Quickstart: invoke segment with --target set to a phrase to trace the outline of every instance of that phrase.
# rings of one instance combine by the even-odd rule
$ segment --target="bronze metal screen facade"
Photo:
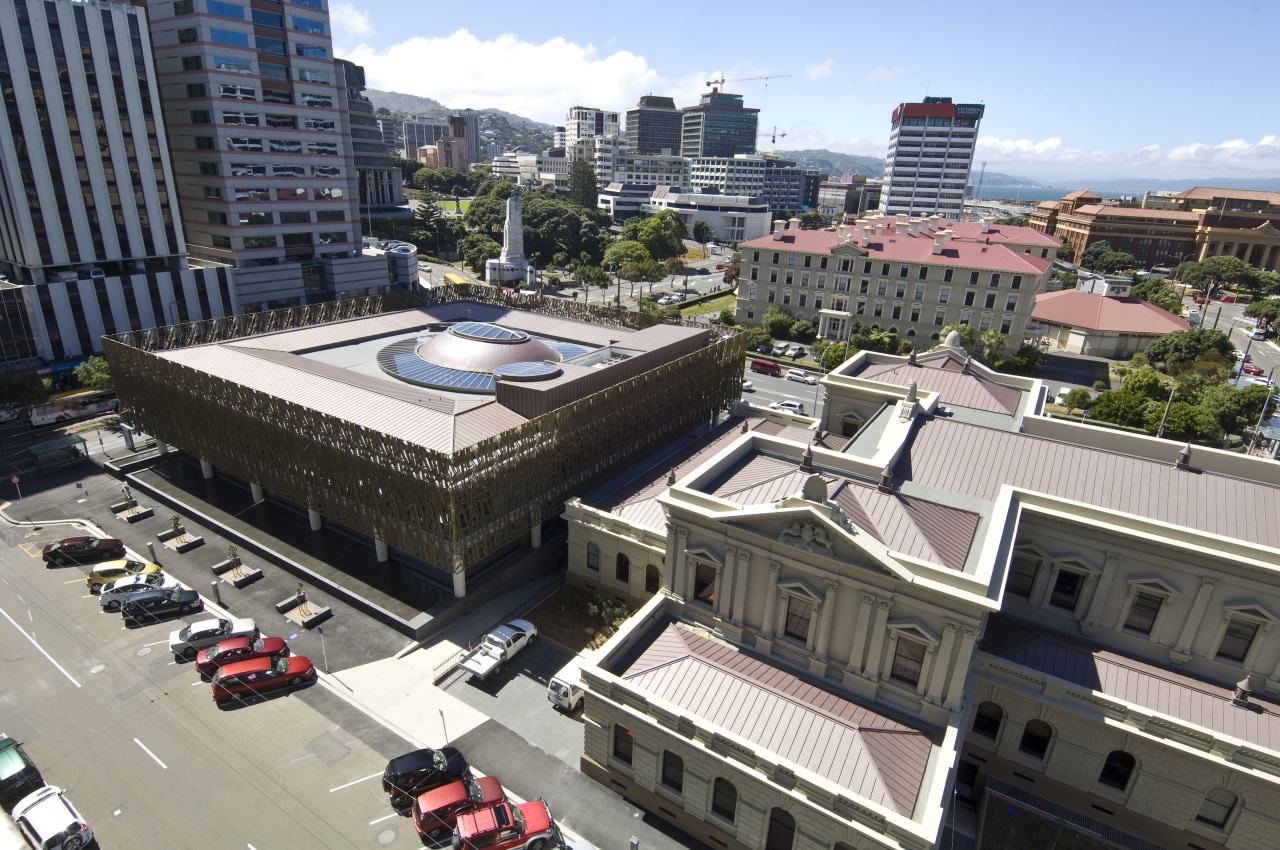
[[[742,332],[721,334],[702,349],[528,421],[501,434],[447,455],[243,386],[233,378],[209,375],[160,356],[155,352],[464,299],[595,322],[638,328],[655,322],[650,316],[491,291],[441,292],[432,296],[374,296],[105,337],[104,348],[122,408],[132,423],[165,442],[344,525],[384,540],[388,545],[451,571],[462,571],[561,511],[565,498],[585,492],[690,429],[709,426],[729,403],[739,397],[746,335]]]

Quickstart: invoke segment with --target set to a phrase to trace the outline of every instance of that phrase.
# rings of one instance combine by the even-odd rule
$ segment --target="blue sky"
[[[692,105],[713,77],[790,76],[725,85],[760,110],[760,127],[788,133],[777,149],[815,148],[884,157],[893,106],[931,94],[986,104],[977,157],[993,172],[1016,174],[1054,185],[1085,185],[1088,180],[1121,177],[1197,180],[1280,176],[1280,115],[1269,66],[1280,21],[1280,4],[1272,0],[1117,0],[1048,5],[1031,0],[966,4],[931,0],[707,3],[561,0],[551,4],[494,0],[484,3],[407,0],[333,0],[330,10],[335,54],[365,66],[370,87],[430,97],[450,107],[496,108],[557,125],[571,105],[626,111],[643,94],[671,95],[679,106]]]

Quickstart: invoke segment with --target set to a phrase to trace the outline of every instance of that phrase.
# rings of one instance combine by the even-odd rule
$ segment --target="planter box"
[[[301,623],[303,628],[310,629],[324,622],[332,616],[332,612],[330,607],[326,606],[315,611],[302,619]]]
[[[156,534],[157,539],[163,542],[167,542],[183,535],[186,533],[183,526],[180,524],[176,530],[170,528]]]
[[[204,545],[204,537],[196,537],[188,536],[184,538],[180,537],[174,539],[170,546],[179,553],[184,553]]]
[[[132,524],[147,518],[154,516],[153,508],[136,506],[120,512],[117,516]]]
[[[238,559],[234,560],[229,559],[211,565],[210,569],[214,575],[220,576],[228,572],[241,565]]]
[[[112,504],[109,507],[112,512],[116,514],[119,514],[129,509],[137,507],[137,503],[136,499],[130,499]]]
[[[228,575],[234,587],[238,589],[253,583],[262,577],[264,572],[259,568],[248,568],[242,565],[232,570]]]
[[[300,595],[292,595],[281,601],[275,604],[275,608],[278,613],[284,614],[292,610],[305,602],[305,594]]]

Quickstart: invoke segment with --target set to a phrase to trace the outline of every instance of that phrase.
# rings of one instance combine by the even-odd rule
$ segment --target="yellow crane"
[[[766,80],[791,77],[787,74],[783,75],[774,75],[752,76],[733,78],[726,78],[723,74],[719,74],[711,80],[706,81],[706,85],[711,86],[721,86],[728,82],[736,82],[762,80]]]

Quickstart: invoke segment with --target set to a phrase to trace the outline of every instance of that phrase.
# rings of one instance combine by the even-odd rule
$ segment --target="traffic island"
[[[179,535],[171,538],[164,543],[165,547],[170,549],[180,554],[190,551],[204,544],[204,538],[201,536],[194,536],[189,534],[184,531]]]
[[[131,524],[154,516],[154,510],[149,507],[143,507],[135,505],[117,513],[117,517],[126,521]]]
[[[275,604],[276,610],[289,620],[307,629],[311,629],[325,621],[333,615],[330,606],[318,606],[308,601],[304,592],[299,592]]]

